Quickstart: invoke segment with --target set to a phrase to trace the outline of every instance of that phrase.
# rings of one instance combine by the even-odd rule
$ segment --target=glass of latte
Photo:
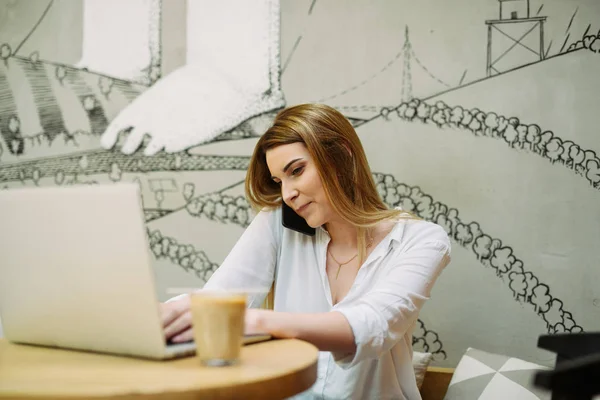
[[[191,303],[192,325],[194,340],[196,344],[196,354],[202,364],[209,366],[226,366],[238,363],[243,342],[245,313],[247,305],[247,294],[241,293],[210,291],[200,291],[191,295]]]

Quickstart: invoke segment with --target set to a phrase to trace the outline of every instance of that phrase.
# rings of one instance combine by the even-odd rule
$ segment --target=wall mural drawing
[[[199,42],[197,52],[204,56],[200,62],[187,64],[160,80],[136,99],[111,122],[104,133],[100,143],[106,148],[112,148],[117,141],[119,133],[125,129],[129,129],[128,136],[120,150],[129,155],[139,148],[145,134],[151,138],[144,148],[144,155],[154,155],[163,149],[167,152],[181,151],[193,146],[212,141],[215,137],[237,126],[250,118],[283,107],[284,101],[279,82],[280,61],[279,52],[279,2],[274,0],[266,0],[250,3],[229,0],[220,2],[195,1],[194,8],[200,4],[211,9],[210,13],[202,12],[193,23],[204,25],[205,32],[223,34],[224,41],[215,41],[205,35]],[[243,35],[226,35],[225,29],[231,30],[222,23],[226,20],[239,28]]]
[[[0,0],[0,189],[136,181],[142,190],[149,248],[153,258],[160,300],[166,300],[168,287],[202,287],[254,216],[243,194],[243,181],[253,146],[281,107],[314,100],[336,107],[351,121],[364,143],[380,194],[390,207],[400,206],[444,227],[453,240],[453,260],[440,279],[418,321],[413,340],[414,349],[433,352],[437,365],[453,366],[468,346],[521,356],[535,362],[552,365],[551,356],[535,348],[538,334],[599,330],[600,294],[592,284],[597,277],[600,205],[600,145],[596,132],[595,109],[600,93],[596,77],[600,59],[600,7],[594,0],[530,0],[477,2],[470,0],[413,2],[385,0],[361,2],[302,0],[220,0],[92,0],[23,2]]]

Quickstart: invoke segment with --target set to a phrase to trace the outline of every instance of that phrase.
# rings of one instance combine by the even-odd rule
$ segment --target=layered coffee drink
[[[245,322],[245,314],[247,303],[247,298],[245,294],[221,292],[204,292],[200,291],[191,295],[192,326],[197,355],[203,364],[210,366],[223,366],[230,365],[238,361],[242,345]]]

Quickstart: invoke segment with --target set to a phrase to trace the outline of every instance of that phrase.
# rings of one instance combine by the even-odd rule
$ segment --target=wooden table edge
[[[62,399],[75,400],[92,399],[96,400],[103,399],[128,400],[132,399],[169,400],[175,397],[179,400],[203,399],[228,400],[245,400],[251,398],[270,400],[282,399],[299,394],[309,389],[317,381],[318,349],[310,343],[296,339],[283,339],[298,341],[313,348],[316,353],[313,362],[284,374],[266,379],[240,383],[228,388],[219,387],[203,388],[188,388],[180,390],[174,389],[159,393],[153,393],[141,391],[119,394],[104,393],[96,395],[63,394],[59,395],[38,393],[26,394],[5,392],[0,394],[0,399],[57,400]],[[177,360],[149,360],[157,362],[169,362]],[[46,347],[41,346],[22,344],[16,344],[20,346]],[[107,354],[91,352],[90,354],[107,355]],[[249,346],[260,346],[260,342]],[[79,350],[59,349],[57,350],[77,351]]]

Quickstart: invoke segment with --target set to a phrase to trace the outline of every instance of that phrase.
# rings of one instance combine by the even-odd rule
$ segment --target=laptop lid
[[[165,348],[149,253],[138,184],[120,183],[82,186],[10,189],[0,191],[0,314],[6,339],[16,342],[161,358]]]

